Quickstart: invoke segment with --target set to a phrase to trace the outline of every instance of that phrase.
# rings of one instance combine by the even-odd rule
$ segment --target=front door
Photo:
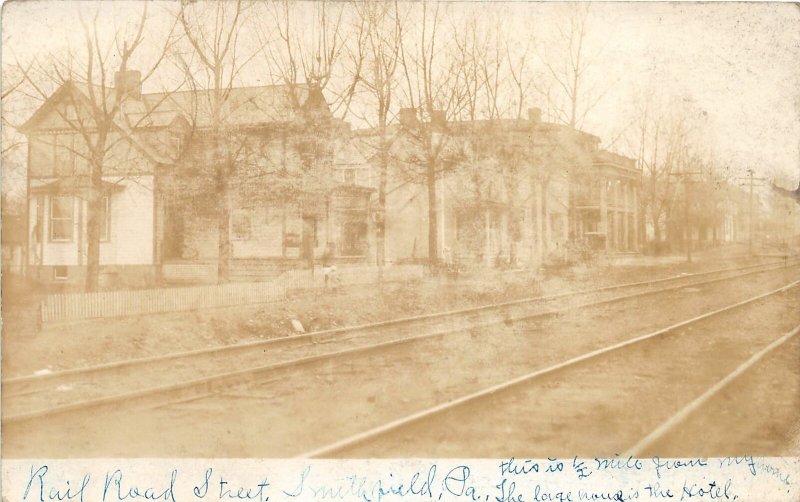
[[[317,241],[317,219],[313,216],[308,216],[304,215],[303,218],[302,243],[302,258],[309,261],[313,261],[313,256]]]
[[[172,206],[168,206],[166,212],[164,225],[163,256],[165,260],[174,260],[182,258],[184,242],[184,220],[183,215],[178,207]]]

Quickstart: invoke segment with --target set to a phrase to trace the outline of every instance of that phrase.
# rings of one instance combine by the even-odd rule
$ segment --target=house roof
[[[72,176],[58,179],[52,182],[43,185],[31,186],[30,191],[32,193],[65,194],[74,194],[89,190],[91,183],[88,176]],[[120,191],[125,188],[120,185],[106,181],[102,181],[101,191],[109,193]]]
[[[534,152],[548,162],[562,161],[572,165],[585,167],[603,165],[616,167],[629,171],[635,170],[635,160],[630,158],[597,148],[601,140],[598,136],[561,124],[542,122],[534,122],[523,119],[497,119],[495,120],[453,121],[447,123],[447,128],[454,137],[463,137],[474,135],[486,139],[496,134],[517,145],[529,144],[534,147]],[[377,137],[377,128],[354,130],[354,135],[368,148],[375,150],[375,145],[368,145],[371,139]],[[393,139],[402,134],[403,128],[398,124],[393,124],[386,130]],[[371,157],[374,153],[365,155]]]
[[[290,86],[286,85],[269,85],[267,86],[230,88],[226,91],[220,116],[224,124],[230,126],[255,126],[296,120],[305,109],[325,103],[320,90],[312,89],[305,85]],[[141,113],[148,113],[154,117],[161,116],[163,121],[167,121],[176,114],[182,115],[191,123],[202,129],[213,126],[213,90],[183,91],[169,93],[155,93],[142,95],[141,101],[144,105],[144,109]],[[325,105],[323,110],[331,114]]]
[[[213,125],[214,115],[212,108],[213,91],[207,90],[141,94],[138,98],[127,96],[120,104],[120,109],[114,118],[114,125],[125,134],[128,141],[155,164],[170,164],[177,160],[144,137],[133,133],[140,129],[165,128],[182,121],[187,125],[206,130]],[[311,112],[326,118],[332,117],[321,90],[304,85],[269,85],[267,86],[232,88],[224,92],[224,103],[218,116],[226,127],[249,127],[294,121],[304,114]],[[90,96],[94,94],[94,102],[105,101],[105,105],[110,111],[115,106],[116,94],[115,88],[67,81],[19,128],[25,134],[35,131],[39,123],[54,110],[59,102],[71,95],[73,100],[93,107]]]
[[[280,85],[230,88],[223,92],[224,103],[220,115],[226,125],[249,126],[295,120],[302,112],[314,107],[321,110],[323,114],[330,115],[321,92],[306,85]],[[213,121],[213,90],[143,93],[139,99],[128,97],[121,104],[121,117],[130,127],[161,127],[169,125],[179,116],[183,116],[190,122],[201,128],[211,126]],[[19,128],[24,132],[34,129],[38,121],[51,110],[53,105],[72,91],[76,91],[76,96],[88,100],[92,90],[98,102],[104,98],[109,109],[113,107],[115,96],[115,88],[67,81]]]

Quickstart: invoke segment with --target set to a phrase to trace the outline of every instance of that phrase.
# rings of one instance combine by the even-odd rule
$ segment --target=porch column
[[[628,252],[629,248],[629,220],[630,216],[629,201],[629,186],[627,180],[623,185],[623,198],[624,210],[623,215],[624,219],[623,232],[624,232],[623,239],[623,249]]]
[[[640,252],[639,241],[639,214],[638,216],[639,207],[637,195],[637,187],[634,185],[632,188],[632,206],[633,218],[634,246],[633,251]]]
[[[615,252],[620,250],[619,236],[620,222],[620,211],[619,182],[615,178],[612,182],[613,212],[613,230],[612,232],[613,238],[612,248]]]
[[[534,209],[536,220],[536,246],[534,262],[537,267],[541,265],[544,253],[544,229],[545,227],[543,221],[543,188],[540,180],[536,185],[535,209]]]
[[[373,219],[371,196],[367,196],[366,206],[367,234],[367,249],[364,256],[367,258],[367,263],[373,263],[378,264],[375,239],[376,241],[376,226]]]
[[[600,177],[600,227],[599,231],[605,236],[604,245],[606,251],[610,250],[610,238],[608,228],[608,218],[607,195],[607,179]]]

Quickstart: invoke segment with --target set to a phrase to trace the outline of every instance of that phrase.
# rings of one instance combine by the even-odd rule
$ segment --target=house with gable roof
[[[185,91],[166,93],[142,93],[139,71],[118,72],[113,89],[66,81],[20,129],[28,137],[27,274],[41,282],[82,285],[87,267],[87,200],[91,188],[86,135],[98,134],[92,127],[92,105],[113,99],[105,94],[122,93],[103,168],[100,253],[101,283],[105,288],[178,282],[215,282],[220,227],[218,223],[219,191],[210,166],[216,154],[212,135],[215,125],[225,128],[225,145],[235,145],[234,169],[230,173],[229,235],[232,280],[244,280],[312,262],[329,248],[352,261],[364,260],[367,253],[370,188],[352,176],[353,155],[347,152],[347,125],[333,118],[321,92],[308,86],[276,86],[230,88],[221,112],[212,117],[209,91]]]

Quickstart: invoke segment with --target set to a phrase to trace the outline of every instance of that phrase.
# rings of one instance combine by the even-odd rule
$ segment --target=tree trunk
[[[101,192],[102,188],[102,170],[93,166],[91,174],[89,194],[87,206],[87,265],[85,283],[85,291],[90,292],[97,291],[99,286],[100,260],[100,224],[102,223],[98,217],[100,213],[103,200]],[[82,233],[82,227],[77,230]]]
[[[85,290],[89,292],[97,291],[99,286],[100,258],[100,222],[99,216],[102,199],[98,189],[92,188],[90,192],[89,200],[87,204],[87,264]]]
[[[428,257],[429,265],[433,270],[438,264],[438,215],[436,187],[436,179],[435,166],[434,162],[430,161],[426,167],[426,176],[428,200]]]
[[[382,134],[381,143],[379,174],[379,181],[378,204],[380,217],[377,222],[377,237],[376,241],[377,255],[377,267],[382,268],[385,264],[385,243],[386,221],[386,192],[388,181],[388,145],[385,139],[385,130]]]
[[[230,276],[230,263],[231,255],[230,232],[230,217],[231,213],[230,204],[230,190],[228,180],[223,173],[219,175],[217,197],[220,203],[218,215],[218,263],[217,280],[220,284],[229,282]]]
[[[543,229],[544,234],[543,237],[544,240],[543,253],[547,253],[549,246],[552,241],[552,229],[549,216],[548,197],[549,175],[542,180],[542,194],[541,198],[542,204],[542,217],[544,226]],[[544,254],[542,256],[544,259]]]
[[[657,209],[651,209],[651,217],[653,225],[654,239],[657,247],[661,240],[661,228],[659,222],[659,215]]]

